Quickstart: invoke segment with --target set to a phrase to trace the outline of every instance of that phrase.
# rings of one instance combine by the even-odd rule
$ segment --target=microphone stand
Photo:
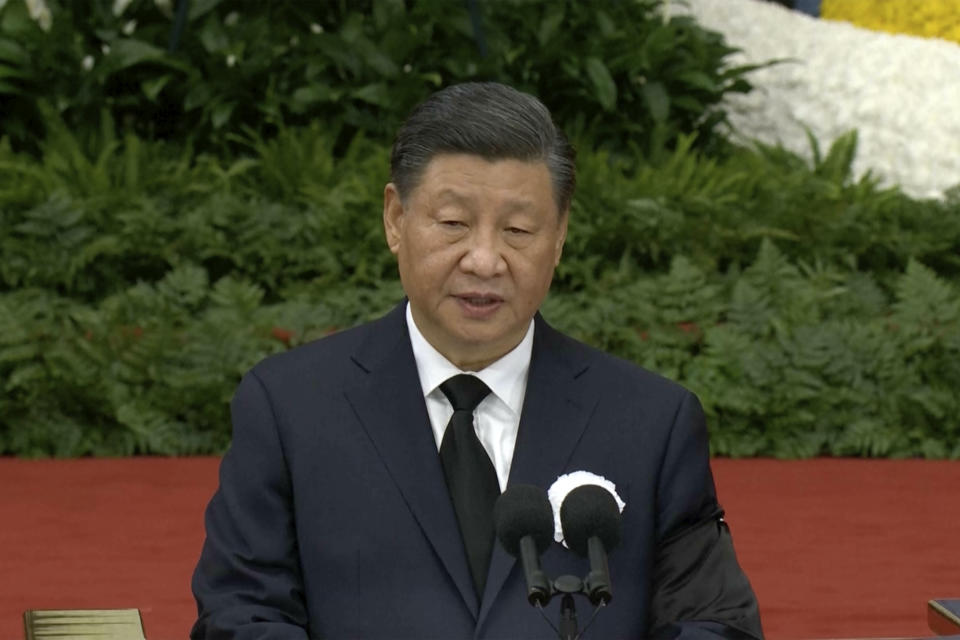
[[[562,598],[558,633],[561,640],[577,640],[579,637],[578,623],[575,608],[575,602],[573,597],[570,593],[565,593]]]
[[[552,581],[540,568],[539,555],[549,545],[552,519],[550,505],[541,489],[531,485],[519,485],[505,491],[497,502],[497,534],[507,552],[521,560],[526,582],[528,603],[537,609],[561,640],[580,640],[581,636],[577,618],[574,595],[579,594],[585,597],[596,607],[582,633],[591,627],[599,611],[607,605],[612,598],[606,547],[607,543],[612,549],[619,541],[620,512],[613,496],[604,488],[594,485],[585,485],[573,490],[561,507],[561,518],[565,535],[569,538],[568,523],[571,516],[564,513],[572,496],[580,496],[572,503],[574,531],[578,544],[571,548],[577,553],[588,557],[590,569],[586,576],[562,575]],[[562,595],[559,616],[559,625],[555,626],[546,614],[545,607],[555,595]],[[605,500],[592,495],[598,491],[605,496]],[[592,502],[597,502],[599,507],[590,506]],[[582,551],[578,542],[584,542]]]
[[[584,581],[573,575],[561,575],[552,582],[552,595],[562,594],[559,625],[555,628],[560,640],[578,640],[580,635],[573,594],[587,595],[585,588]]]

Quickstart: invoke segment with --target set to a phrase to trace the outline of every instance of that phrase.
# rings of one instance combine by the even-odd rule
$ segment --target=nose
[[[500,239],[495,232],[478,230],[470,235],[467,248],[460,261],[460,268],[465,272],[470,273],[482,278],[491,278],[501,274],[506,270],[506,264],[501,245]]]

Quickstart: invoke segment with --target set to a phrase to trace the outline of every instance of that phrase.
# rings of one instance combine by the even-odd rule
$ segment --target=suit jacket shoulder
[[[643,389],[652,396],[664,400],[679,402],[692,393],[680,384],[630,361],[603,351],[588,345],[555,329],[538,315],[536,331],[540,333],[545,343],[544,348],[568,355],[561,356],[572,363],[579,363],[585,373],[589,370],[589,378],[619,391],[627,391],[635,394],[638,389]]]
[[[253,367],[252,372],[267,384],[280,383],[287,385],[301,383],[310,385],[314,389],[321,388],[326,389],[347,387],[362,380],[361,371],[368,371],[371,358],[375,361],[387,351],[410,346],[404,315],[404,305],[400,305],[383,317],[327,336],[266,358]]]

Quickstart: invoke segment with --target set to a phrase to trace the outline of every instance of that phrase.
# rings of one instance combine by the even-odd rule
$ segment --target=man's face
[[[384,197],[384,222],[388,246],[397,258],[401,280],[418,328],[438,351],[463,370],[479,370],[514,348],[524,336],[531,319],[547,293],[566,236],[567,216],[560,213],[554,200],[550,173],[545,163],[514,160],[489,160],[469,154],[445,154],[436,156],[427,166],[419,184],[407,197],[405,207],[393,183],[386,185]]]

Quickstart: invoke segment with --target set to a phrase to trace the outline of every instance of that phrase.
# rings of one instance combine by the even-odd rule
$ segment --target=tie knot
[[[475,376],[464,374],[459,374],[448,379],[439,386],[441,390],[451,403],[455,411],[465,410],[472,413],[479,403],[489,394],[490,390],[484,382]]]

